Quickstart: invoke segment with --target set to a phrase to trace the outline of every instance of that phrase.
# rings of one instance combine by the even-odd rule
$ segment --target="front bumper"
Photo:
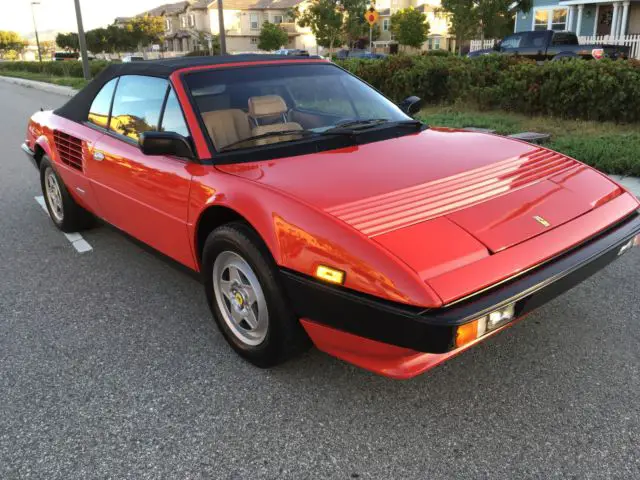
[[[316,280],[288,270],[282,270],[285,288],[294,310],[305,322],[330,328],[333,332],[339,332],[419,353],[429,353],[449,356],[457,351],[455,346],[456,332],[459,326],[472,321],[506,305],[515,304],[514,321],[555,298],[595,273],[619,257],[623,248],[640,233],[640,212],[635,212],[602,233],[577,247],[516,278],[443,308],[427,309],[403,305],[322,283]]]
[[[25,143],[21,144],[21,148],[30,160],[33,165],[37,170],[38,166],[35,156],[35,152]]]

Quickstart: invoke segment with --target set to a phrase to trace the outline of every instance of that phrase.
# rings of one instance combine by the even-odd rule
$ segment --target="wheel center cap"
[[[244,299],[243,295],[239,292],[236,292],[234,296],[234,298],[236,305],[240,308],[242,308],[243,307],[245,302]]]

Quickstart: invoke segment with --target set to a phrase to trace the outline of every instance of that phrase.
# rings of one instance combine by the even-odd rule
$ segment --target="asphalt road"
[[[507,331],[420,377],[402,382],[379,377],[314,351],[271,371],[259,370],[237,358],[212,324],[200,283],[106,226],[95,229],[84,235],[94,250],[80,255],[53,226],[34,198],[40,191],[37,174],[19,149],[28,116],[40,107],[57,107],[65,98],[0,82],[0,345],[0,478],[62,479],[119,478],[321,479],[514,478],[640,478],[640,250],[630,254]]]

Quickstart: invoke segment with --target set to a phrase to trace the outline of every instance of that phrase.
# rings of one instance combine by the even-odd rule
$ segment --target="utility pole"
[[[79,45],[81,53],[82,63],[83,69],[83,73],[85,80],[90,80],[91,77],[88,59],[85,34],[83,27],[81,9],[79,0],[74,0],[76,13],[78,32]]]
[[[40,3],[41,2],[37,2],[33,1],[32,3],[31,1],[31,7],[32,17],[34,28],[37,47],[38,53],[39,62],[42,63],[42,59],[39,40],[37,28],[36,23],[34,10],[33,6],[35,5],[39,5]]]
[[[217,5],[219,21],[219,33],[220,55],[226,55],[226,42],[224,26],[223,9],[223,0],[217,0]]]

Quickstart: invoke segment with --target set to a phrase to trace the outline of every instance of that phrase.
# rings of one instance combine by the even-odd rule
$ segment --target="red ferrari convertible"
[[[53,223],[65,233],[86,228],[98,217],[202,275],[207,299],[220,331],[240,355],[261,368],[274,365],[314,344],[321,350],[375,372],[397,378],[413,377],[506,327],[600,269],[640,242],[639,200],[604,175],[564,155],[523,142],[492,135],[429,127],[409,117],[419,101],[415,96],[398,105],[336,65],[319,58],[247,55],[203,58],[185,58],[110,66],[59,110],[37,112],[30,120],[23,149],[39,169],[44,197]]]

